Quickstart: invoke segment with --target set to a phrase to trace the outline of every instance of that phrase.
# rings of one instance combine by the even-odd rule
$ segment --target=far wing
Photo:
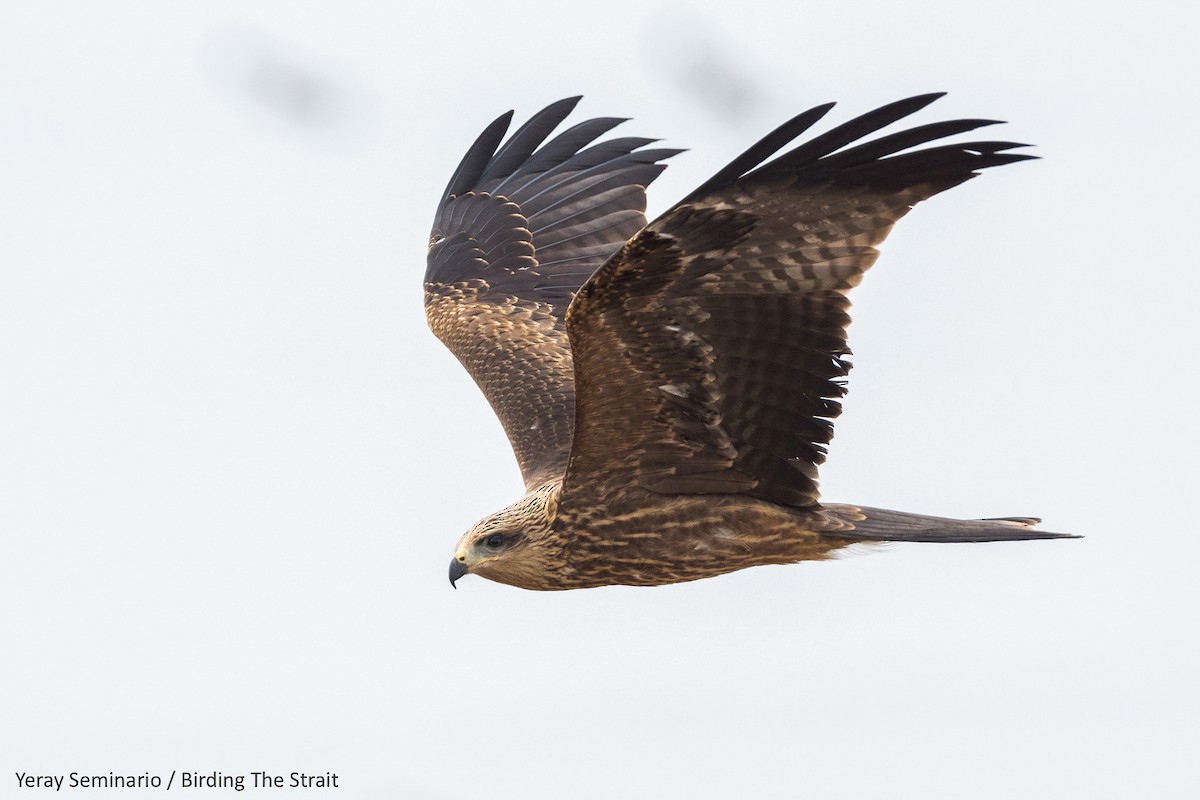
[[[1007,152],[1018,145],[1010,142],[974,142],[904,150],[992,123],[986,120],[959,120],[922,126],[843,149],[940,97],[928,94],[882,107],[798,146],[765,165],[760,165],[823,116],[833,104],[815,108],[786,123],[633,238],[584,285],[566,316],[576,375],[576,430],[562,503],[611,502],[637,489],[663,493],[736,493],[799,507],[818,505],[817,466],[823,462],[849,367],[847,294],[877,257],[876,247],[912,205],[975,176],[977,170],[1031,157]]]
[[[643,148],[654,140],[623,137],[588,146],[624,119],[606,118],[584,121],[542,144],[580,99],[570,98],[544,108],[497,149],[511,119],[511,112],[494,121],[471,147],[443,193],[432,230],[425,283],[425,304],[429,325],[475,379],[499,417],[517,457],[527,487],[532,488],[564,472],[571,438],[574,402],[572,360],[562,319],[578,287],[632,235],[645,225],[645,188],[665,167],[660,161],[680,151]]]

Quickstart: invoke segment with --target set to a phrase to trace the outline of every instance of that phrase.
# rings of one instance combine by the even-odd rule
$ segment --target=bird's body
[[[763,501],[744,502],[736,496],[652,495],[637,503],[573,509],[557,505],[562,486],[553,483],[510,508],[505,520],[507,529],[521,527],[528,552],[536,555],[510,563],[484,562],[475,570],[478,574],[528,589],[545,590],[587,588],[611,584],[654,585],[695,580],[755,566],[821,558],[851,542],[819,535],[817,530],[844,528],[830,512],[807,513]]]
[[[589,120],[542,144],[578,98],[550,105],[498,148],[509,116],[495,121],[471,148],[444,193],[430,242],[425,301],[430,326],[466,367],[490,401],[510,439],[526,482],[527,497],[478,523],[462,538],[451,569],[451,580],[468,572],[529,589],[573,589],[613,584],[656,585],[709,577],[753,566],[820,559],[852,543],[867,541],[985,541],[1060,537],[1033,528],[1033,519],[957,520],[820,502],[816,478],[844,392],[848,291],[861,280],[893,224],[920,201],[973,177],[976,170],[1024,159],[1009,142],[974,142],[912,150],[917,145],[993,123],[980,119],[925,125],[860,144],[857,140],[933,101],[931,94],[882,107],[763,163],[829,110],[828,105],[803,113],[775,131],[650,225],[644,224],[644,189],[677,151],[643,149],[651,140],[624,137],[585,147],[621,120]]]
[[[815,509],[800,509],[734,495],[647,495],[634,503],[574,508],[560,506],[561,484],[556,481],[530,493],[512,506],[486,519],[464,539],[484,538],[495,531],[519,531],[524,555],[521,559],[484,561],[471,571],[500,582],[535,590],[560,590],[615,585],[648,586],[699,580],[755,566],[778,565],[828,558],[847,545],[878,541],[989,541],[1051,537],[1056,535],[1030,529],[1037,519],[957,520],[839,504],[827,504]]]

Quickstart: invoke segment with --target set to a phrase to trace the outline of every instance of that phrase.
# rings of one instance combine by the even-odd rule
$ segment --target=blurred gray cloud
[[[215,31],[210,37],[203,56],[211,78],[221,91],[248,112],[308,135],[323,139],[343,137],[361,126],[364,106],[362,91],[335,66],[323,62],[317,54],[258,29],[244,26],[229,26]]]
[[[671,11],[670,15],[651,20],[643,29],[642,48],[651,73],[682,92],[685,99],[718,120],[734,126],[746,118],[756,115],[770,105],[769,94],[753,76],[770,74],[754,68],[753,54],[734,40],[721,34],[708,20],[690,9],[678,8]]]

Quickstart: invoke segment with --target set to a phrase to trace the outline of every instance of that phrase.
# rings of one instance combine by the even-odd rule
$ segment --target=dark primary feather
[[[831,102],[805,111],[781,125],[735,159],[698,188],[681,202],[686,203],[696,197],[706,195],[718,189],[727,187],[806,131],[828,113],[836,104]]]
[[[833,129],[802,144],[769,163],[763,171],[783,172],[789,170],[797,170],[850,144],[922,109],[941,97],[945,93],[930,93],[893,102],[859,116]]]
[[[576,156],[580,150],[605,133],[628,120],[624,118],[596,118],[578,123],[557,136],[545,145],[523,164],[513,175],[522,176],[544,172],[562,165],[572,157]],[[502,184],[497,190],[508,191],[507,184]]]
[[[755,145],[627,243],[582,287],[566,318],[577,384],[575,437],[564,489],[563,508],[615,501],[639,489],[665,494],[741,494],[797,508],[818,508],[817,467],[824,459],[848,371],[846,333],[850,290],[878,255],[875,247],[914,204],[974,176],[978,170],[1031,157],[1008,152],[1021,144],[972,141],[904,152],[909,148],[994,123],[987,120],[959,120],[921,126],[848,147],[936,100],[935,94],[898,101],[856,118],[765,162],[822,117],[832,106],[820,106],[795,117]]]
[[[554,129],[570,114],[581,98],[577,96],[558,101],[545,108],[529,120],[496,152],[481,175],[476,182],[480,183],[505,177],[513,173],[529,160],[530,156]],[[511,111],[507,116],[511,119]]]
[[[480,180],[483,170],[490,160],[512,119],[513,111],[508,111],[492,122],[479,136],[469,149],[453,174],[443,194],[443,201],[452,196],[468,190]]]
[[[626,137],[592,143],[624,120],[609,117],[584,121],[547,140],[580,99],[568,98],[542,109],[501,145],[512,116],[510,111],[488,126],[466,153],[441,198],[431,234],[425,283],[427,315],[432,329],[455,354],[479,385],[503,424],[529,487],[562,475],[569,450],[573,417],[572,361],[563,322],[566,309],[581,283],[645,223],[645,188],[666,166],[660,163],[678,150],[644,149],[653,139]]]

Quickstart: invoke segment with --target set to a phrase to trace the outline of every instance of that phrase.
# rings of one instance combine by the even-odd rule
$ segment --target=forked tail
[[[1076,535],[1038,530],[1033,527],[1041,519],[1029,517],[1017,517],[974,520],[962,520],[866,507],[829,504],[826,508],[854,525],[854,531],[836,533],[837,537],[867,541],[923,542],[978,542],[1064,538],[1081,538]]]

